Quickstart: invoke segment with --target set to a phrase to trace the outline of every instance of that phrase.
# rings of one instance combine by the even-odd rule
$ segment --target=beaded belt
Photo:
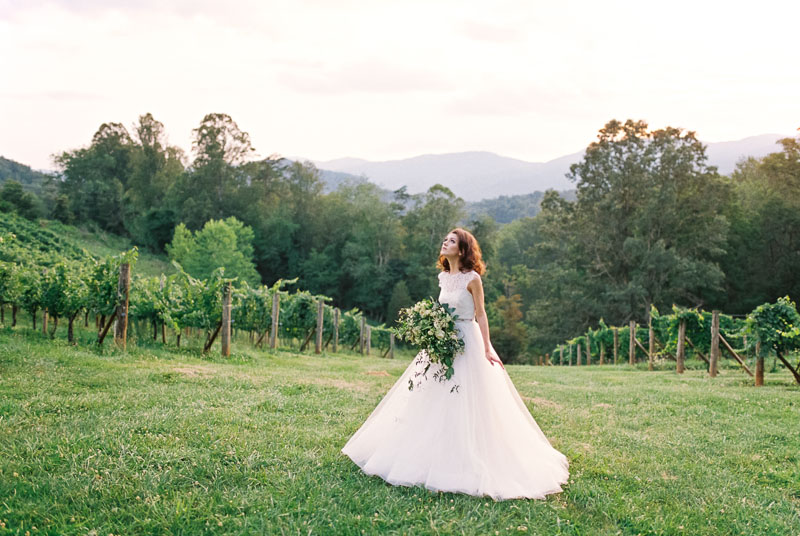
[[[459,318],[455,321],[457,322],[462,321],[471,321],[475,319],[473,318]]]

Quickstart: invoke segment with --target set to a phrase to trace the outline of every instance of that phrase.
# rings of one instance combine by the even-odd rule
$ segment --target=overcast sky
[[[645,119],[653,128],[669,125],[695,130],[704,141],[726,141],[764,133],[795,135],[800,123],[800,51],[798,44],[799,1],[582,1],[345,1],[76,0],[72,1],[0,0],[0,155],[40,168],[53,168],[51,154],[85,145],[102,122],[120,122],[129,127],[147,111],[164,123],[171,142],[190,151],[192,131],[207,112],[227,112],[250,137],[260,157],[275,153],[324,160],[348,156],[376,160],[404,158],[421,154],[482,150],[531,161],[545,161],[584,149],[608,119]]]

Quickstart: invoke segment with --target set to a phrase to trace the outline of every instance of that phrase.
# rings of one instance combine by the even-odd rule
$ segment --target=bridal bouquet
[[[439,366],[433,375],[434,379],[441,381],[449,380],[453,374],[453,361],[456,354],[464,349],[464,342],[458,335],[455,325],[456,316],[453,309],[447,305],[431,299],[424,299],[411,307],[399,310],[398,327],[394,330],[399,338],[420,349],[417,363],[425,365],[423,371],[416,374],[427,378],[426,374],[433,363]],[[409,390],[413,390],[414,384],[413,380],[409,380]],[[451,391],[458,389],[455,385]]]

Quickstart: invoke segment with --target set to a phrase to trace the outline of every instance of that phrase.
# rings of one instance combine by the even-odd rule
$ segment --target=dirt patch
[[[212,376],[215,374],[214,370],[208,367],[202,366],[189,366],[185,367],[176,367],[172,369],[173,371],[181,374],[188,377],[205,377]]]
[[[391,375],[386,371],[382,370],[380,371],[366,371],[365,373],[366,375],[377,376],[383,376],[388,377]]]
[[[599,404],[595,404],[594,407],[605,408],[612,408],[613,406],[609,404],[605,403],[597,403]]]
[[[667,473],[666,471],[662,471],[661,474],[662,479],[666,481],[672,480],[676,480],[679,478],[678,477]]]
[[[557,403],[543,398],[537,397],[530,397],[522,396],[523,400],[527,402],[531,402],[535,405],[545,407],[550,407],[562,410],[563,406]]]

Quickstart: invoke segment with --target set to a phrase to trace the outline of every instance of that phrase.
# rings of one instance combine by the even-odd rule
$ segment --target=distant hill
[[[563,191],[575,187],[565,176],[571,164],[581,160],[584,150],[542,163],[530,162],[501,156],[490,152],[468,152],[418,156],[406,159],[376,162],[353,158],[313,162],[321,170],[367,178],[386,189],[395,190],[405,185],[410,193],[418,193],[426,190],[435,183],[440,183],[448,187],[465,200],[470,201],[525,194],[552,189]],[[776,140],[787,136],[778,134],[766,134],[728,142],[706,143],[709,163],[718,167],[721,173],[730,174],[738,161],[749,156],[760,157],[780,150]]]
[[[34,170],[28,166],[0,156],[0,185],[10,179],[21,183],[26,190],[37,193],[41,192],[43,184],[47,179],[47,175],[41,172]]]
[[[467,222],[473,220],[482,214],[489,214],[497,223],[505,224],[521,218],[534,217],[540,212],[540,207],[544,192],[537,191],[532,193],[512,196],[502,196],[491,199],[486,199],[476,202],[467,202],[466,207],[467,216],[465,218]],[[563,198],[573,202],[576,198],[576,190],[567,190],[558,193]]]

